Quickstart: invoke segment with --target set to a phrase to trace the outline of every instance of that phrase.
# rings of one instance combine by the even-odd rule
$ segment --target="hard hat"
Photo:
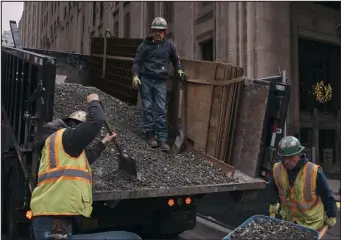
[[[152,22],[151,27],[151,29],[166,29],[168,28],[167,23],[167,22],[164,18],[160,17],[156,17]]]
[[[292,156],[301,153],[305,148],[306,147],[302,146],[300,142],[296,137],[292,136],[287,136],[283,138],[282,138],[278,146],[278,155],[281,156]]]
[[[87,113],[85,111],[79,110],[80,111],[73,112],[68,118],[68,119],[72,119],[77,120],[81,122],[82,122],[86,121]]]

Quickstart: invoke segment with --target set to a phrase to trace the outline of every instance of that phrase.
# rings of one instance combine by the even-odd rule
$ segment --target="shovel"
[[[181,78],[179,85],[180,84],[179,88],[180,88],[179,96],[178,115],[178,133],[176,137],[175,141],[172,147],[172,153],[177,154],[181,153],[180,152],[185,150],[186,135],[184,129],[182,129],[182,115],[183,103],[184,101],[186,105],[187,100],[187,85],[186,80],[187,82],[187,77],[186,75]],[[186,127],[186,114],[185,115],[185,124],[184,124]],[[185,94],[185,100],[183,96],[183,95]],[[186,112],[186,106],[185,107],[185,114]],[[186,88],[185,90],[183,89]]]
[[[132,157],[130,157],[125,153],[122,150],[116,139],[115,138],[113,142],[115,146],[119,153],[118,162],[118,170],[120,170],[124,171],[129,174],[134,176],[137,177],[137,172],[136,161],[137,160]],[[105,117],[104,122],[105,127],[110,135],[112,135],[112,129],[109,124]],[[101,103],[103,110],[104,110],[102,103]]]
[[[324,236],[327,232],[329,228],[329,226],[327,225],[323,227],[319,232],[318,239],[323,239]]]

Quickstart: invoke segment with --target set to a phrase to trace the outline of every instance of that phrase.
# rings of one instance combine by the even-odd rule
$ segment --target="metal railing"
[[[1,102],[3,111],[7,118],[10,126],[15,137],[15,140],[22,151],[30,150],[30,146],[34,140],[34,134],[39,126],[48,121],[52,120],[53,114],[54,89],[56,72],[55,59],[47,56],[34,53],[20,49],[8,47],[2,47],[2,93]]]

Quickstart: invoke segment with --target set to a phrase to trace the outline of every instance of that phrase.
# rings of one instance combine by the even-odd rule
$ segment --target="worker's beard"
[[[155,35],[153,36],[155,41],[161,41],[161,35],[159,33],[155,33],[157,34],[153,34]]]
[[[154,31],[153,36],[154,41],[162,41],[164,39],[165,35],[163,32],[155,32]]]

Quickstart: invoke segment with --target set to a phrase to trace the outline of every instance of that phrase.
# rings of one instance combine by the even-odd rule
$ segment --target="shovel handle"
[[[111,127],[108,122],[106,118],[104,120],[104,124],[107,131],[108,131],[109,135],[113,135],[113,132]]]
[[[106,118],[104,118],[104,125],[109,134],[109,135],[113,135],[113,132],[111,127]],[[122,150],[117,141],[116,138],[115,138],[113,142],[116,148],[119,152],[120,156],[121,155],[123,154]],[[103,110],[104,112],[104,108],[102,102],[99,103],[101,104]]]
[[[322,239],[328,230],[329,228],[329,226],[327,225],[323,227],[319,232],[318,239]]]

